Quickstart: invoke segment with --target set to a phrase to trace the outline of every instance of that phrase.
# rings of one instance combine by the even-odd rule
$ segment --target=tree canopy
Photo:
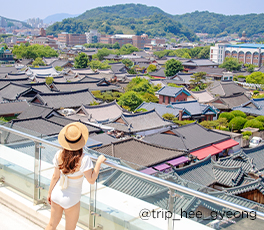
[[[224,68],[229,71],[233,71],[235,70],[239,71],[241,69],[242,65],[242,63],[237,60],[239,59],[231,57],[226,57],[223,63],[224,64],[219,65],[219,68]]]
[[[255,72],[251,74],[246,77],[246,82],[249,83],[260,84],[264,84],[264,73],[260,72]]]
[[[45,66],[45,64],[43,60],[41,59],[43,58],[38,57],[33,61],[32,65],[35,66]]]
[[[89,60],[87,55],[84,53],[80,53],[75,57],[74,66],[76,68],[86,68],[88,65]]]
[[[168,60],[165,64],[165,75],[168,77],[176,75],[178,72],[183,70],[185,68],[181,65],[183,64],[179,61],[174,59],[172,59]]]
[[[49,46],[45,46],[37,44],[26,46],[22,43],[19,45],[14,45],[12,53],[19,59],[25,58],[26,59],[35,59],[38,57],[42,58],[45,57],[58,57],[58,55],[57,51],[56,51]]]

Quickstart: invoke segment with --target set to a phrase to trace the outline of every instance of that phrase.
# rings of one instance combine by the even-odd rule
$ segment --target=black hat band
[[[78,140],[79,142],[82,137],[82,133],[79,138],[76,140],[72,141],[68,139],[67,138],[64,134],[64,136],[66,141],[73,144],[78,142]]]

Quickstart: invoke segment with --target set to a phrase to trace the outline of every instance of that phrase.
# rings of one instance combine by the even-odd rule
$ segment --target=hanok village
[[[58,57],[42,59],[46,66],[32,67],[33,60],[26,59],[16,60],[14,64],[8,64],[0,66],[0,114],[2,125],[56,143],[58,134],[63,127],[72,122],[78,121],[86,125],[89,131],[89,137],[86,147],[93,156],[103,154],[112,161],[123,166],[220,198],[257,210],[264,211],[264,144],[249,149],[250,140],[255,137],[263,138],[264,99],[251,98],[254,92],[238,81],[233,81],[234,73],[225,70],[212,61],[204,59],[187,59],[172,57],[157,58],[152,52],[141,51],[126,55],[110,55],[103,58],[109,62],[109,69],[74,68],[73,60]],[[168,189],[156,184],[116,170],[102,170],[103,184],[113,189],[166,209],[168,208]],[[204,217],[209,216],[210,210],[223,211],[223,207],[179,192],[175,198],[178,204],[174,211],[179,214],[182,208],[187,211],[202,211]],[[145,99],[136,104],[136,99],[129,99],[134,107],[129,107],[121,100],[128,87],[133,91],[136,82],[143,82],[156,90],[152,95],[153,99]],[[17,151],[32,155],[33,144],[14,134],[1,133],[1,143]],[[170,77],[166,77],[164,63],[174,58],[182,63],[184,70]],[[201,72],[207,73],[203,82],[209,85],[206,89],[198,91],[191,90],[193,75]],[[127,65],[122,63],[122,59],[129,59],[140,71],[136,74],[129,74]],[[42,151],[43,160],[51,164],[54,153],[45,147]],[[78,49],[71,54],[77,56],[79,52],[85,52],[90,57],[99,50],[78,51]],[[244,127],[244,123],[257,120],[261,125],[257,128],[250,125]],[[150,64],[156,66],[156,70],[146,75],[145,71]],[[237,128],[238,124],[230,121],[238,117],[243,121],[242,127]],[[1,154],[2,160],[8,160],[8,156]],[[220,223],[225,227],[231,223]],[[207,222],[206,218],[201,222]]]

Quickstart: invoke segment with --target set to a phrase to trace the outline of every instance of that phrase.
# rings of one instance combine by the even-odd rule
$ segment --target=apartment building
[[[58,34],[58,41],[61,43],[63,43],[67,45],[68,46],[72,46],[85,44],[87,42],[86,39],[86,35],[84,34],[77,34],[61,33],[63,34]]]

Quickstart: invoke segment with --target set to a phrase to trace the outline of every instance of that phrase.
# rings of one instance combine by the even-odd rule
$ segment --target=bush
[[[252,134],[252,132],[250,131],[246,131],[242,133],[244,137],[245,136],[251,136]]]
[[[245,123],[248,122],[245,118],[239,116],[234,118],[229,122],[229,130],[236,130],[240,131],[244,126]]]
[[[222,126],[227,127],[228,125],[228,120],[227,119],[222,117],[223,118],[219,118],[217,121],[220,127],[224,127]]]
[[[139,108],[141,109],[138,109],[134,112],[147,112],[148,110],[144,108]]]
[[[174,117],[175,119],[175,115],[174,115],[171,113],[166,113],[162,115],[163,118],[167,120],[173,120]]]
[[[244,128],[250,127],[255,128],[259,128],[259,130],[263,130],[263,123],[256,119],[252,119],[254,120],[249,120],[244,124]]]
[[[263,123],[264,123],[264,116],[257,116],[255,119]]]
[[[185,120],[179,121],[178,118],[174,118],[173,121],[175,123],[179,125],[180,126],[186,125],[192,123],[196,122],[194,121],[196,120]]]
[[[45,80],[47,85],[51,85],[53,82],[54,81],[53,77],[46,77]]]
[[[229,131],[229,128],[220,127],[220,130],[227,131]]]
[[[233,118],[234,118],[236,117],[232,114],[228,112],[224,112],[220,114],[219,117],[220,118],[226,118],[229,123]]]
[[[242,137],[244,138],[242,139],[249,140],[250,137],[246,135]]]
[[[199,124],[204,127],[204,128],[211,129],[211,125],[210,125],[209,121],[203,121]]]
[[[249,120],[255,119],[255,117],[253,116],[247,116],[246,119]],[[264,119],[264,116],[263,117]]]
[[[259,91],[258,90],[254,90],[253,93],[253,95],[258,95],[259,93]]]
[[[235,117],[241,116],[240,117],[246,118],[247,116],[245,113],[239,110],[235,110],[229,113],[233,114]]]

